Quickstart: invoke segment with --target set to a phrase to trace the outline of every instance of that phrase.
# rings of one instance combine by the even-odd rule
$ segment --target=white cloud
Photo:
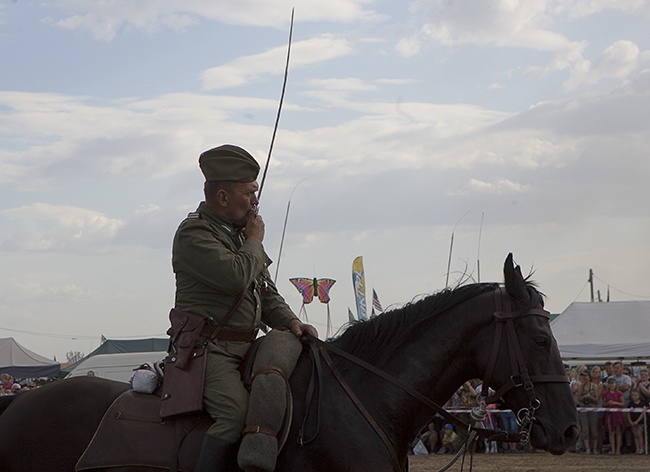
[[[88,30],[97,40],[111,41],[123,30],[131,27],[143,31],[148,34],[154,34],[163,29],[168,29],[179,32],[197,23],[198,19],[196,13],[167,8],[169,2],[137,2],[115,1],[95,2],[86,3],[75,1],[73,9],[81,12],[56,21],[56,25],[63,29],[76,30]],[[71,6],[71,2],[63,2],[65,9]]]
[[[40,302],[67,302],[90,298],[97,294],[92,290],[74,283],[66,283],[61,281],[59,276],[48,276],[41,273],[29,273],[23,274],[17,278],[3,280],[2,298],[5,303],[11,302],[19,304],[29,301],[36,300]]]
[[[82,208],[70,206],[60,206],[43,203],[34,204],[2,211],[2,215],[19,223],[17,229],[6,237],[1,246],[4,250],[19,251],[70,251],[101,250],[107,242],[111,240],[125,223],[121,220],[110,218],[98,212]]]
[[[555,71],[561,71],[575,67],[579,67],[586,62],[583,56],[584,52],[588,45],[586,41],[576,41],[568,43],[562,48],[556,52],[550,63],[544,66],[535,66],[524,68],[524,73],[547,73]]]
[[[244,85],[269,74],[280,75],[284,72],[284,65],[286,61],[287,47],[281,46],[267,51],[263,53],[241,57],[220,66],[211,68],[203,72],[201,78],[204,90],[215,90]],[[324,35],[314,38],[294,43],[291,48],[290,68],[294,69],[327,61],[336,58],[351,54],[353,50],[349,42],[342,38],[337,38],[331,35]]]
[[[557,71],[570,70],[570,75],[564,84],[564,91],[572,91],[584,86],[592,86],[606,79],[626,79],[634,70],[640,55],[639,46],[628,40],[618,40],[604,51],[597,59],[590,61],[584,57],[589,44],[585,39],[571,40],[557,29],[562,20],[561,13],[568,13],[570,18],[579,18],[610,10],[617,10],[628,14],[641,13],[650,14],[650,3],[646,0],[619,2],[606,0],[554,2],[544,0],[520,1],[502,0],[486,3],[482,2],[437,0],[418,2],[419,9],[426,13],[427,20],[423,27],[424,34],[439,43],[454,48],[467,45],[519,48],[556,52],[549,64],[520,66],[519,71],[525,75],[548,74]]]
[[[235,2],[227,0],[164,0],[142,0],[135,2],[128,0],[107,0],[100,2],[89,0],[61,0],[54,5],[67,15],[57,20],[48,20],[63,29],[89,31],[96,40],[111,41],[124,30],[133,28],[151,35],[166,30],[181,32],[205,19],[230,24],[287,29],[291,10],[297,5],[291,0],[276,0],[272,2],[261,0],[239,0]],[[344,23],[381,21],[385,17],[370,9],[366,9],[366,5],[372,4],[372,0],[330,0],[326,2],[315,0],[302,0],[296,9],[297,22],[331,21]]]
[[[592,62],[588,61],[579,62],[572,71],[570,77],[564,84],[564,89],[568,91],[574,90],[579,87],[584,87],[594,85],[606,79],[613,79],[622,80],[627,78],[636,69],[639,56],[639,48],[635,43],[625,40],[619,40],[614,43],[605,49],[601,55]]]
[[[404,38],[400,40],[397,44],[395,48],[397,52],[401,55],[406,58],[411,57],[415,55],[419,52],[421,48],[421,44],[420,40],[416,37],[412,37]]]
[[[424,1],[418,2],[419,8],[425,17],[424,34],[434,40],[448,46],[471,44],[485,46],[489,44],[504,47],[528,48],[548,51],[561,50],[569,41],[565,36],[552,30],[552,21],[548,11],[546,0],[534,0],[522,1],[500,0],[489,2],[477,2],[469,0],[442,0]]]
[[[514,195],[522,193],[528,190],[529,185],[527,185],[512,181],[508,179],[500,179],[490,182],[475,178],[471,178],[461,190],[450,190],[446,193],[451,196],[466,196],[471,194],[488,195]]]
[[[646,0],[628,0],[624,1],[616,0],[564,0],[553,2],[552,6],[557,14],[566,10],[572,18],[584,18],[604,11],[611,10],[620,11],[626,13],[642,13],[646,14],[650,13],[650,3]]]
[[[363,81],[361,79],[350,77],[351,78],[337,79],[314,79],[309,81],[309,84],[318,88],[329,91],[336,91],[337,93],[356,92],[368,91],[377,89],[377,86]]]
[[[501,82],[495,82],[490,84],[486,87],[487,89],[488,90],[500,90],[505,88],[505,84],[504,84]]]
[[[401,79],[397,78],[399,79],[377,79],[375,82],[379,84],[398,85],[412,85],[422,82],[418,79],[411,79],[405,78]]]
[[[154,214],[160,211],[160,206],[155,204],[146,204],[148,205],[143,205],[138,208],[136,212],[136,215],[141,215]]]
[[[196,155],[213,143],[215,133],[231,136],[231,139],[246,139],[253,146],[258,146],[237,122],[243,110],[253,113],[277,109],[277,100],[178,93],[142,100],[116,100],[99,103],[89,97],[77,97],[43,93],[0,92],[0,128],[6,140],[15,144],[0,151],[0,160],[3,169],[0,180],[23,190],[32,190],[40,188],[55,180],[81,178],[106,179],[118,176],[136,178],[158,178],[195,170],[196,161],[187,159],[187,155]],[[291,104],[286,104],[285,109],[291,109]]]

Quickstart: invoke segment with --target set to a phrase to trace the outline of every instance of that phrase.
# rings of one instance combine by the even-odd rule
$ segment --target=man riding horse
[[[203,393],[204,408],[214,420],[204,439],[195,471],[230,470],[236,460],[238,442],[245,425],[249,394],[241,380],[239,366],[256,336],[261,321],[272,328],[287,328],[300,339],[307,333],[317,336],[315,328],[299,320],[279,293],[268,272],[271,261],[263,249],[265,227],[262,217],[257,214],[257,178],[260,167],[250,153],[238,146],[224,145],[203,152],[199,158],[199,166],[205,177],[204,191],[205,201],[180,224],[173,241],[172,262],[176,280],[175,308],[171,315],[195,314],[204,317],[208,324],[199,333],[198,342],[205,346],[206,355],[205,382]]]

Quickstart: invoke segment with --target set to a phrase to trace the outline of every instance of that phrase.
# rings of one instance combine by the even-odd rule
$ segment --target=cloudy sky
[[[421,0],[397,2],[389,0],[272,1],[128,0],[7,0],[0,3],[0,335],[12,338],[43,356],[65,360],[66,351],[90,352],[99,345],[101,335],[111,338],[163,336],[175,291],[170,263],[171,241],[177,225],[202,199],[202,177],[196,162],[201,151],[223,143],[240,144],[265,163],[281,90],[292,6],[296,6],[291,62],[285,102],[261,205],[266,224],[265,248],[278,264],[278,287],[297,313],[302,300],[289,277],[335,278],[330,306],[335,329],[347,320],[348,307],[356,313],[351,274],[352,259],[363,255],[368,296],[374,287],[384,307],[405,302],[464,280],[501,281],[503,260],[510,251],[526,273],[532,270],[552,312],[559,313],[574,301],[590,301],[589,268],[595,272],[594,289],[614,300],[649,299],[650,169],[650,0]],[[306,307],[310,320],[325,334],[326,306],[316,302]],[[290,207],[283,253],[278,255],[288,203]]]

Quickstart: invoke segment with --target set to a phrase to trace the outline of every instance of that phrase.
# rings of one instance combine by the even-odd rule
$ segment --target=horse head
[[[493,400],[502,400],[517,416],[521,432],[528,436],[533,447],[547,450],[555,454],[563,454],[578,438],[577,413],[558,348],[550,327],[550,315],[544,308],[542,295],[522,275],[520,267],[513,264],[512,254],[509,254],[504,265],[505,290],[497,289],[495,293],[494,329],[485,337],[483,345],[492,350],[485,365],[485,384],[494,390]],[[488,391],[484,388],[483,392],[486,396]]]

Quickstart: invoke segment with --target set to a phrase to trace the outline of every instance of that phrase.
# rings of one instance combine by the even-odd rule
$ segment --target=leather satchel
[[[161,398],[160,417],[165,418],[198,412],[203,410],[203,399],[205,380],[205,373],[207,362],[207,343],[199,343],[205,331],[208,321],[206,317],[194,313],[186,312],[173,308],[169,313],[171,328],[167,331],[170,336],[170,354],[163,360],[164,373]],[[243,300],[245,291],[240,293],[235,302],[221,322],[214,329],[210,330],[210,340],[219,337],[219,333],[231,319]]]
[[[164,418],[197,412],[203,410],[203,389],[205,381],[205,372],[207,360],[207,350],[206,346],[197,345],[198,338],[207,321],[204,316],[172,309],[170,313],[171,328],[169,332],[171,336],[171,353],[163,360],[164,374],[160,408],[160,416]]]

